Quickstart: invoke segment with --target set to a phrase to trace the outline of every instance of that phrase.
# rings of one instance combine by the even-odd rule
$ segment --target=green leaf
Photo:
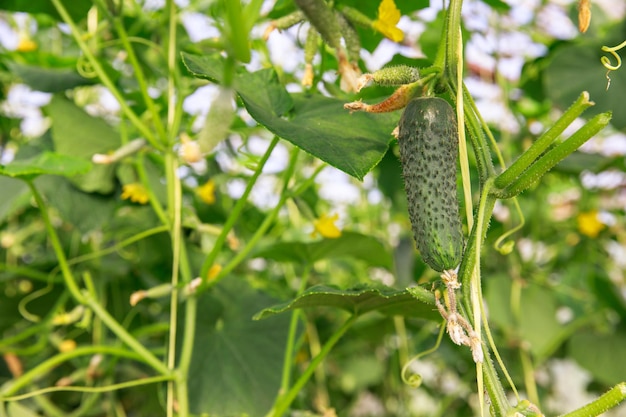
[[[391,133],[399,118],[396,113],[372,114],[357,112],[351,114],[343,108],[344,102],[340,100],[319,96],[294,95],[293,119],[287,120],[280,118],[267,119],[261,118],[256,119],[274,133],[329,164],[360,180],[381,161],[392,139]]]
[[[114,199],[91,193],[86,193],[81,191],[75,187],[66,179],[57,177],[43,177],[36,180],[36,184],[42,193],[46,196],[47,202],[58,210],[61,218],[73,225],[83,234],[103,227],[110,224],[117,203]]]
[[[53,17],[58,20],[62,20],[61,19],[54,6],[50,0],[3,0],[0,4],[0,9],[17,12],[23,12],[33,14],[46,14]],[[73,20],[79,20],[86,16],[87,12],[92,6],[92,2],[89,0],[61,0],[61,2]]]
[[[0,189],[3,197],[0,200],[0,224],[15,211],[16,206],[20,206],[23,202],[21,197],[30,192],[29,191],[27,185],[22,181],[7,177],[0,177]]]
[[[522,310],[519,319],[518,337],[528,343],[532,352],[539,362],[551,355],[570,334],[576,329],[572,326],[564,326],[557,321],[556,316],[558,307],[552,291],[538,285],[531,283],[522,291],[520,305]],[[486,297],[490,312],[490,320],[508,332],[515,327],[517,323],[511,310],[510,296],[511,292],[511,281],[505,274],[490,280],[486,290]]]
[[[94,84],[95,80],[82,77],[74,68],[45,68],[37,66],[20,64],[8,61],[7,65],[11,72],[18,76],[22,81],[33,89],[38,91],[54,93],[64,91],[78,86]]]
[[[294,300],[264,309],[254,316],[257,321],[284,312],[300,308],[323,307],[330,307],[342,309],[354,314],[364,314],[371,311],[377,311],[388,316],[398,315],[434,319],[438,317],[433,307],[434,297],[431,292],[421,287],[414,287],[404,290],[398,290],[384,286],[368,286],[364,285],[350,289],[342,290],[333,286],[317,285],[306,290]]]
[[[280,242],[259,250],[254,256],[261,257],[283,262],[312,263],[322,259],[332,258],[351,257],[367,262],[370,266],[377,266],[391,269],[393,265],[393,257],[381,242],[372,237],[357,233],[344,231],[340,237],[335,239],[325,239],[313,242]]]
[[[289,320],[288,315],[261,322],[251,320],[253,313],[273,301],[269,297],[255,292],[245,284],[240,281],[231,280],[219,285],[209,294],[205,293],[198,301],[199,307],[196,325],[196,335],[189,378],[189,393],[190,405],[193,413],[226,416],[240,416],[246,414],[252,417],[263,416],[270,408],[279,390],[282,364]]]
[[[543,78],[545,87],[546,95],[562,109],[567,109],[582,91],[589,91],[590,99],[597,104],[585,112],[586,117],[612,110],[613,114],[611,123],[618,129],[626,129],[626,108],[623,104],[623,93],[626,89],[626,71],[624,67],[610,73],[611,83],[607,92],[606,69],[602,66],[600,59],[602,55],[601,45],[586,43],[584,44],[570,44],[557,49],[554,53],[551,61],[546,70]]]
[[[511,6],[507,3],[501,0],[483,0],[483,2],[490,6],[495,10],[499,12],[508,12],[511,8]]]
[[[118,133],[102,119],[93,117],[70,101],[59,95],[54,95],[50,103],[45,109],[52,120],[52,134],[55,150],[62,154],[74,156],[89,161],[95,153],[106,153],[120,146],[120,138]],[[114,165],[93,165],[92,169],[85,175],[74,179],[74,183],[82,190],[88,192],[111,193],[114,188]]]
[[[4,166],[0,165],[0,175],[29,180],[43,174],[64,176],[71,177],[88,171],[91,165],[82,159],[52,152],[43,152],[37,156],[27,159],[14,161]]]
[[[388,147],[391,137],[391,132],[399,117],[394,113],[376,115],[360,112],[351,114],[343,108],[344,101],[321,96],[308,96],[304,94],[289,95],[279,81],[273,70],[262,70],[254,73],[240,72],[233,81],[233,86],[243,101],[250,115],[269,130],[316,157],[360,180],[381,160]],[[219,58],[210,56],[200,57],[183,53],[183,60],[190,72],[197,76],[220,82],[223,74],[223,66]],[[288,117],[283,117],[290,110]]]
[[[626,334],[619,332],[611,334],[599,334],[595,332],[588,331],[576,333],[569,342],[569,354],[573,358],[582,366],[591,372],[594,377],[601,382],[607,385],[613,385],[623,381],[626,374],[626,363],[620,355],[626,345]]]

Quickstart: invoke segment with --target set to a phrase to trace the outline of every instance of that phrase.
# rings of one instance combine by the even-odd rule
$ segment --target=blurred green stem
[[[171,373],[169,369],[151,352],[114,319],[102,305],[87,292],[86,291],[82,293],[85,298],[85,304],[92,309],[95,314],[102,320],[103,324],[107,326],[117,337],[141,357],[141,360],[149,365],[158,372],[163,375],[170,375]]]
[[[580,417],[599,416],[603,413],[616,406],[626,399],[626,381],[618,384],[593,402],[567,414],[561,417]]]
[[[157,108],[152,98],[149,94],[149,90],[144,71],[140,63],[130,42],[123,20],[123,16],[116,16],[110,15],[113,22],[113,25],[126,52],[130,63],[134,72],[134,79],[137,81],[140,93],[153,121],[156,130],[163,143],[167,140],[166,132]],[[102,10],[107,10],[106,6],[102,0],[96,0],[96,2]]]
[[[292,367],[294,360],[294,349],[297,332],[298,322],[301,316],[301,310],[296,310],[292,312],[290,320],[289,331],[285,351],[281,384],[278,398],[289,389]],[[298,289],[297,296],[303,293],[306,288],[307,287],[311,269],[311,265],[307,263],[304,267],[301,277],[301,281]]]
[[[289,183],[294,173],[300,148],[294,147],[288,165],[283,174],[283,186],[278,203],[275,206],[266,216],[261,224],[257,229],[254,234],[248,241],[244,248],[240,250],[237,254],[220,272],[210,283],[211,287],[216,284],[227,275],[238,265],[243,261],[256,246],[259,240],[264,236],[267,231],[274,223],[278,214],[285,203],[292,195],[288,191]]]
[[[0,401],[4,401],[8,397],[14,395],[21,389],[27,386],[35,380],[61,364],[77,357],[99,354],[111,355],[119,357],[123,357],[144,362],[149,364],[149,361],[139,352],[135,353],[123,348],[100,345],[93,345],[75,348],[72,352],[60,353],[44,361],[13,381],[4,384],[0,391]]]
[[[61,0],[50,0],[63,20],[69,27],[74,39],[89,62],[92,65],[93,69],[102,83],[113,95],[116,99],[124,113],[131,122],[150,143],[157,148],[162,148],[151,130],[139,118],[129,106],[125,98],[110,78],[89,47],[83,39],[83,35],[79,30],[77,26],[65,8]]]
[[[279,417],[283,416],[295,398],[313,374],[315,370],[326,357],[332,349],[359,316],[353,314],[328,340],[324,345],[318,355],[311,361],[309,365],[287,393],[279,398],[274,406],[266,416],[267,417]]]
[[[47,207],[41,195],[32,181],[26,181],[30,189],[42,216],[49,237],[59,264],[65,284],[72,296],[78,303],[82,304],[86,303],[77,284],[75,278],[69,268],[69,265],[58,236],[50,219]]]
[[[210,268],[214,263],[218,255],[222,249],[229,233],[239,218],[245,206],[248,202],[248,197],[258,178],[262,172],[264,166],[278,142],[279,138],[275,136],[264,154],[259,161],[253,175],[248,179],[246,188],[231,210],[219,236],[217,238],[211,251],[204,260],[200,276],[205,278]]]

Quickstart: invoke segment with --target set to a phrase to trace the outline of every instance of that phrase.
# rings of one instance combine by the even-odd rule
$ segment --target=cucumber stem
[[[530,148],[526,151],[508,168],[495,179],[494,185],[498,188],[506,188],[528,168],[557,138],[584,110],[594,105],[593,101],[589,101],[589,94],[585,90],[578,98],[555,123],[552,127],[543,134],[532,144]]]
[[[566,157],[575,151],[584,143],[605,127],[611,121],[611,112],[606,112],[596,116],[576,132],[572,136],[549,151],[534,163],[504,190],[494,192],[500,198],[510,198],[519,194],[529,188],[535,183],[547,172]]]

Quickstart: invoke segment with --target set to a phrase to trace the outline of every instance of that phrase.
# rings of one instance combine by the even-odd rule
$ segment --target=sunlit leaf
[[[295,94],[290,96],[279,82],[275,73],[271,70],[263,70],[253,73],[241,72],[235,77],[233,86],[242,99],[250,115],[272,132],[331,165],[358,179],[362,179],[382,158],[392,138],[390,134],[399,118],[399,114],[370,114],[358,112],[351,114],[343,108],[343,101],[318,95]],[[218,58],[208,56],[200,57],[183,53],[184,64],[194,75],[220,82],[223,74],[222,64]]]
[[[9,177],[26,179],[30,180],[42,174],[67,176],[68,177],[87,172],[92,167],[90,163],[79,158],[74,157],[51,152],[43,152],[37,156],[29,159],[19,160],[14,161],[6,165],[0,165],[0,175],[10,176]]]

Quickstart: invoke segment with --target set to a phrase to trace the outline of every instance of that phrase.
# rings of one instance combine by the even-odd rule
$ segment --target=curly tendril
[[[420,358],[429,354],[437,350],[441,343],[446,326],[444,321],[440,327],[440,329],[436,343],[433,347],[417,354],[408,361],[403,367],[401,373],[401,378],[404,383],[413,388],[416,388],[420,386],[422,382],[422,376],[418,374],[413,373],[411,374],[409,373],[411,365]]]
[[[609,75],[610,72],[616,70],[620,68],[622,63],[619,54],[615,51],[618,51],[626,46],[626,40],[618,45],[614,47],[602,46],[602,51],[607,52],[612,55],[615,59],[616,63],[615,65],[612,64],[610,59],[606,56],[601,56],[601,63],[607,70],[606,76],[607,80],[607,85],[606,90],[608,90],[611,82]]]
[[[94,78],[98,76],[92,65],[84,55],[78,58],[76,65],[76,69],[79,74],[80,75],[85,78]]]

